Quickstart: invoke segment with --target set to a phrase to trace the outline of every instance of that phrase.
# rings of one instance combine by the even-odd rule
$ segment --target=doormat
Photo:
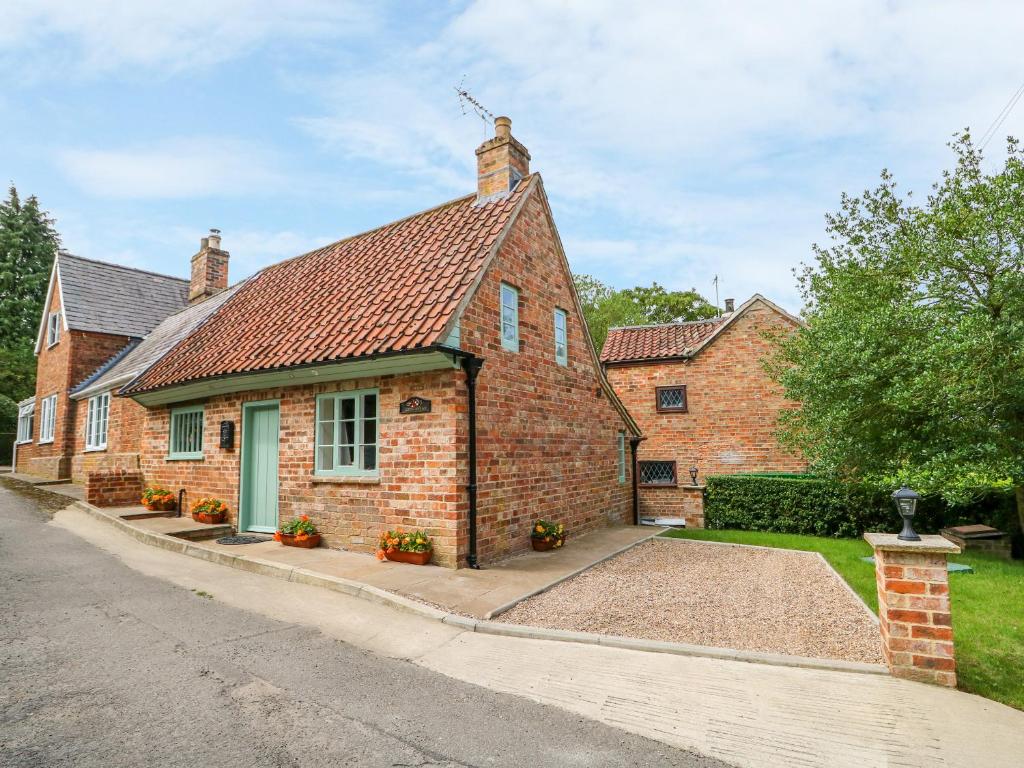
[[[239,545],[259,543],[273,540],[272,537],[268,537],[249,535],[236,535],[223,537],[216,539],[216,544],[229,545]]]

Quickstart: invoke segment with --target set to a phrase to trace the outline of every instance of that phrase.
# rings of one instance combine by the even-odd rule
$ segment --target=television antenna
[[[463,115],[467,115],[470,110],[478,116],[483,122],[485,137],[489,127],[495,121],[495,115],[487,109],[464,87],[465,74],[458,85],[453,88],[457,94]]]
[[[720,316],[721,312],[719,306],[719,277],[716,273],[712,282],[714,286],[715,290],[715,306]]]

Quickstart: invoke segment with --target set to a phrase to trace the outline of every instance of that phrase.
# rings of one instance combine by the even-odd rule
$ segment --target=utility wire
[[[997,115],[990,126],[980,138],[979,149],[983,150],[995,135],[1013,110],[1024,94],[1024,83],[1022,83]]]

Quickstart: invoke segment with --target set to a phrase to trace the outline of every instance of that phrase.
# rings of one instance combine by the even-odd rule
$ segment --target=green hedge
[[[889,493],[858,485],[809,476],[764,473],[747,475],[710,476],[706,479],[705,526],[714,529],[733,529],[837,537],[859,537],[865,530],[899,531],[900,523]],[[1010,531],[1017,529],[1012,494],[994,494],[968,506],[953,508],[937,497],[926,497],[919,502],[915,519],[915,529],[922,533],[935,533],[945,526],[981,522]]]

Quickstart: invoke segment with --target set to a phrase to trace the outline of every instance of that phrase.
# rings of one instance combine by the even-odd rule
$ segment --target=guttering
[[[468,471],[467,492],[469,504],[468,518],[469,540],[469,548],[466,558],[468,566],[472,569],[480,569],[477,551],[477,436],[476,423],[476,379],[485,360],[468,353],[453,351],[461,360],[466,376],[468,407]]]
[[[634,525],[640,525],[639,508],[638,473],[637,449],[640,443],[647,438],[643,436],[631,436],[629,439],[630,445],[632,470],[631,474],[632,478],[632,493],[633,515]]]

